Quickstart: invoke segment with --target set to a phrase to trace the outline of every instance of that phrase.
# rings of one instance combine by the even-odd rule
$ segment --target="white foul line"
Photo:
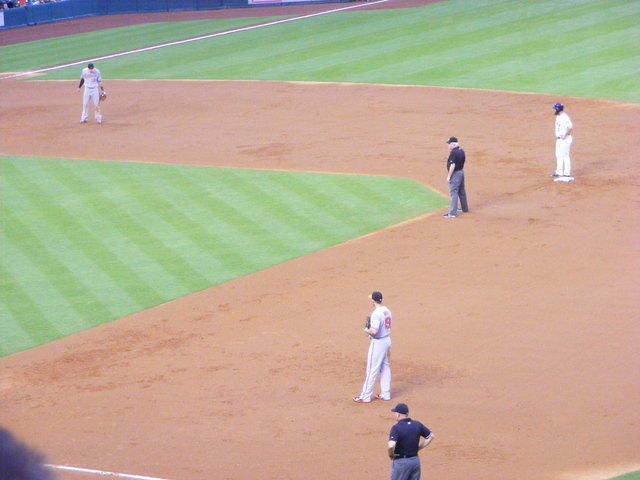
[[[44,465],[49,468],[58,470],[74,472],[79,473],[85,473],[103,476],[109,476],[117,478],[122,478],[138,480],[169,480],[156,477],[145,476],[128,474],[120,473],[98,470],[75,467],[56,465],[48,464]]]
[[[14,78],[22,76],[37,74],[83,64],[88,62],[92,62],[124,56],[158,49],[207,39],[272,26],[285,23],[347,10],[384,3],[391,0],[377,0],[371,2],[334,9],[322,12],[316,13],[280,20],[230,30],[172,42],[157,45],[99,57],[91,58],[66,64],[30,71],[18,73],[3,77],[0,77],[0,80]]]

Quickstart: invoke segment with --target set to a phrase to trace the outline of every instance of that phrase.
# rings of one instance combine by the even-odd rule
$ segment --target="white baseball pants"
[[[570,135],[563,139],[556,139],[556,146],[555,151],[557,163],[555,174],[561,176],[571,176],[571,166],[570,151],[572,143],[572,136]]]
[[[89,114],[90,103],[93,102],[95,109],[95,118],[97,122],[101,122],[102,118],[99,101],[99,93],[100,91],[98,87],[93,88],[89,88],[85,87],[83,97],[83,109],[81,119],[82,122],[87,122]]]
[[[380,375],[380,380],[381,394],[384,399],[390,399],[391,378],[390,357],[391,340],[390,336],[379,339],[371,338],[368,352],[367,363],[366,376],[360,397],[363,401],[367,402],[371,401],[377,377]]]

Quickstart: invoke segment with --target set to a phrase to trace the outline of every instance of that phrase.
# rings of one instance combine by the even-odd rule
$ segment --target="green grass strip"
[[[210,79],[285,80],[425,85],[522,91],[640,102],[640,23],[640,2],[624,0],[575,0],[563,2],[552,0],[452,0],[418,8],[393,10],[347,11],[230,35],[99,62],[105,79]],[[76,67],[46,74],[45,79],[77,79],[80,69]],[[111,31],[116,43],[125,42],[129,27]],[[157,41],[165,34],[168,40],[176,37],[175,31],[164,26],[154,37]],[[53,59],[57,51],[44,44],[42,48]],[[13,51],[7,51],[7,63],[18,61]],[[171,26],[179,31],[181,25],[194,26],[189,22]],[[87,58],[88,53],[76,52],[77,58]],[[82,44],[96,44],[86,37]],[[101,38],[101,46],[110,43]]]
[[[640,471],[635,471],[637,472],[633,472],[629,473],[610,479],[611,480],[640,480]]]
[[[0,47],[0,72],[16,72],[33,70],[44,67],[68,63],[88,58],[93,58],[120,52],[127,51],[234,29],[250,25],[287,18],[285,15],[280,17],[224,19],[143,24],[102,30],[79,34]],[[9,36],[10,32],[4,33]]]
[[[448,201],[417,183],[406,179],[349,175],[332,175],[108,162],[74,161],[20,157],[0,157],[1,233],[0,284],[0,355],[7,355],[107,322],[348,240],[445,206]]]

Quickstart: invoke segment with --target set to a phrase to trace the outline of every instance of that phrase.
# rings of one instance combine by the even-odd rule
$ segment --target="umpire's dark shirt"
[[[418,452],[418,447],[421,436],[426,438],[432,433],[429,429],[421,423],[410,418],[404,418],[392,427],[389,436],[389,441],[396,441],[395,454],[397,457],[404,458],[417,456]]]
[[[465,161],[465,153],[463,149],[459,147],[454,147],[450,152],[447,162],[447,171],[449,171],[451,164],[455,164],[454,172],[455,171],[463,170]]]

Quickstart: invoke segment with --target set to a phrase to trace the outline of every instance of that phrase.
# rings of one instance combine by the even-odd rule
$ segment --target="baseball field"
[[[43,452],[52,465],[94,469],[95,473],[58,470],[59,479],[91,478],[108,471],[168,480],[245,479],[369,479],[389,476],[385,447],[395,401],[409,404],[412,415],[433,429],[437,439],[422,454],[423,478],[509,480],[640,479],[639,231],[640,1],[390,0],[377,2],[97,17],[0,32],[0,273],[0,422]],[[381,290],[393,313],[392,402],[352,403],[364,377],[367,340],[361,329],[371,290]],[[465,168],[471,212],[447,221],[446,138],[459,136],[468,158]],[[563,102],[574,123],[574,184],[558,184],[549,179],[554,167],[553,103]],[[104,124],[80,124],[79,70],[93,60],[105,79]]]

